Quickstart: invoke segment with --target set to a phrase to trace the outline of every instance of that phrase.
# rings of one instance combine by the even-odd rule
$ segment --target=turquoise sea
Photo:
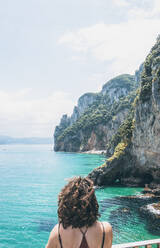
[[[57,195],[66,182],[66,179],[76,175],[86,176],[92,169],[104,162],[105,157],[101,155],[66,153],[54,153],[51,149],[51,145],[1,145],[0,148],[0,248],[36,248],[45,247],[50,231],[57,221]],[[142,189],[138,188],[107,187],[95,190],[99,202],[101,215],[101,220],[111,222],[114,234],[114,243],[131,242],[141,240],[159,238],[151,232],[145,220],[140,217],[133,206],[130,208],[124,208],[126,203],[121,200],[120,196],[139,194]]]

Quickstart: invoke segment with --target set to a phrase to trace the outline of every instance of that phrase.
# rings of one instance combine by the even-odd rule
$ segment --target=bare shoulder
[[[106,233],[107,232],[112,232],[112,227],[110,223],[108,222],[103,222],[104,228]]]
[[[58,224],[54,226],[54,227],[50,233],[50,234],[47,245],[46,244],[46,248],[50,248],[55,247],[57,246],[58,234]]]
[[[112,246],[112,241],[113,237],[112,228],[111,224],[107,222],[103,222],[103,224],[105,232],[106,236],[105,234],[105,239],[104,248],[111,248]]]

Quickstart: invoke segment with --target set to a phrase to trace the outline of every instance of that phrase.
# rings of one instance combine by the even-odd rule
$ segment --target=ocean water
[[[0,248],[36,248],[45,247],[51,230],[57,222],[57,196],[62,187],[66,184],[67,178],[78,175],[86,176],[91,170],[104,162],[105,157],[101,155],[66,153],[54,153],[49,145],[1,145],[0,148]],[[96,193],[100,207],[101,216],[100,220],[104,221],[108,221],[113,225],[114,243],[119,243],[158,238],[158,237],[151,229],[145,220],[141,218],[133,206],[126,205],[126,202],[121,200],[120,196],[139,194],[142,189],[138,188],[107,187],[107,188],[96,189]]]

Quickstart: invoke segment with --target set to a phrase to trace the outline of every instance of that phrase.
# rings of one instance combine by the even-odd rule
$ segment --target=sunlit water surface
[[[50,231],[57,221],[57,195],[66,182],[66,179],[76,175],[86,176],[93,168],[104,163],[105,159],[102,155],[79,154],[71,153],[54,153],[49,145],[1,145],[0,148],[0,248],[26,248],[30,247],[35,248],[45,247]],[[152,234],[147,230],[147,226],[145,222],[137,213],[133,207],[131,212],[125,214],[117,209],[124,208],[123,203],[119,200],[119,196],[124,196],[134,194],[139,194],[141,188],[131,188],[110,187],[102,189],[95,190],[100,206],[101,220],[111,222],[114,234],[114,243],[118,243],[135,241],[148,239],[159,238]]]

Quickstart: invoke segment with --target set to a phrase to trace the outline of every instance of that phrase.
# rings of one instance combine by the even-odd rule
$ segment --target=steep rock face
[[[60,121],[60,122],[59,126],[56,126],[54,133],[54,137],[58,137],[70,124],[70,119],[66,114],[64,115],[63,115]]]
[[[114,140],[119,141],[118,145],[115,148],[113,155],[106,161],[106,165],[98,168],[92,171],[88,176],[98,185],[105,185],[114,184],[117,180],[125,185],[144,186],[144,184],[156,183],[160,183],[160,36],[145,61],[144,68],[141,77],[141,85],[133,105],[133,110],[132,112],[133,118],[128,127],[127,133],[122,126],[120,130]]]
[[[66,151],[73,152],[95,150],[106,150],[106,146],[109,141],[114,134],[125,119],[127,115],[133,101],[135,97],[135,89],[137,88],[137,84],[133,76],[125,74],[115,78],[106,83],[103,87],[101,92],[97,94],[88,93],[79,98],[77,107],[75,107],[73,113],[71,117],[63,116],[59,126],[56,127],[54,135],[55,140],[55,144],[54,151]]]
[[[58,126],[56,126],[54,133],[55,143],[57,139],[57,137],[59,137],[66,128],[73,125],[80,117],[90,105],[92,105],[93,101],[94,103],[98,97],[98,94],[92,93],[86,93],[80,97],[78,101],[78,105],[74,107],[73,113],[72,113],[71,117],[70,117],[65,114],[62,117]]]
[[[98,124],[93,127],[84,129],[80,129],[76,131],[74,135],[66,135],[62,141],[56,143],[60,147],[56,146],[54,147],[58,150],[72,152],[76,152],[80,151],[81,152],[93,150],[106,150],[106,145],[117,130],[126,117],[128,113],[128,108],[124,108],[121,112],[119,112],[114,120],[111,117],[110,119],[106,124],[102,123]]]
[[[78,105],[74,107],[73,113],[70,118],[70,125],[73,125],[84,112],[90,105],[92,105],[93,102],[97,100],[98,94],[91,93],[87,93],[83,95],[79,98],[78,103]]]
[[[106,145],[112,137],[114,133],[116,133],[118,127],[122,124],[126,117],[129,109],[126,107],[119,112],[114,119],[110,116],[108,121],[105,123],[101,122],[92,126],[89,126],[85,128],[81,128],[81,129],[77,128],[75,132],[72,133],[67,135],[56,143],[55,146],[55,150],[57,151],[76,152],[81,151],[81,152],[93,150],[106,150]]]
[[[131,153],[135,156],[137,163],[137,167],[140,168],[140,171],[147,175],[150,179],[156,182],[160,181],[160,38],[152,49],[145,62],[144,69],[142,76],[141,89],[140,93],[135,110],[135,127],[133,131],[133,135],[132,142],[133,146]]]
[[[124,74],[122,78],[122,76],[115,77],[117,78],[112,79],[109,81],[104,85],[103,85],[101,93],[104,95],[108,94],[111,102],[112,104],[114,101],[118,102],[120,98],[125,96],[129,94],[129,92],[133,90],[135,85],[135,77],[132,76],[128,74]]]
[[[140,82],[141,80],[141,75],[143,71],[144,67],[144,63],[142,63],[139,67],[138,71],[137,69],[135,73],[135,78],[136,82]]]

